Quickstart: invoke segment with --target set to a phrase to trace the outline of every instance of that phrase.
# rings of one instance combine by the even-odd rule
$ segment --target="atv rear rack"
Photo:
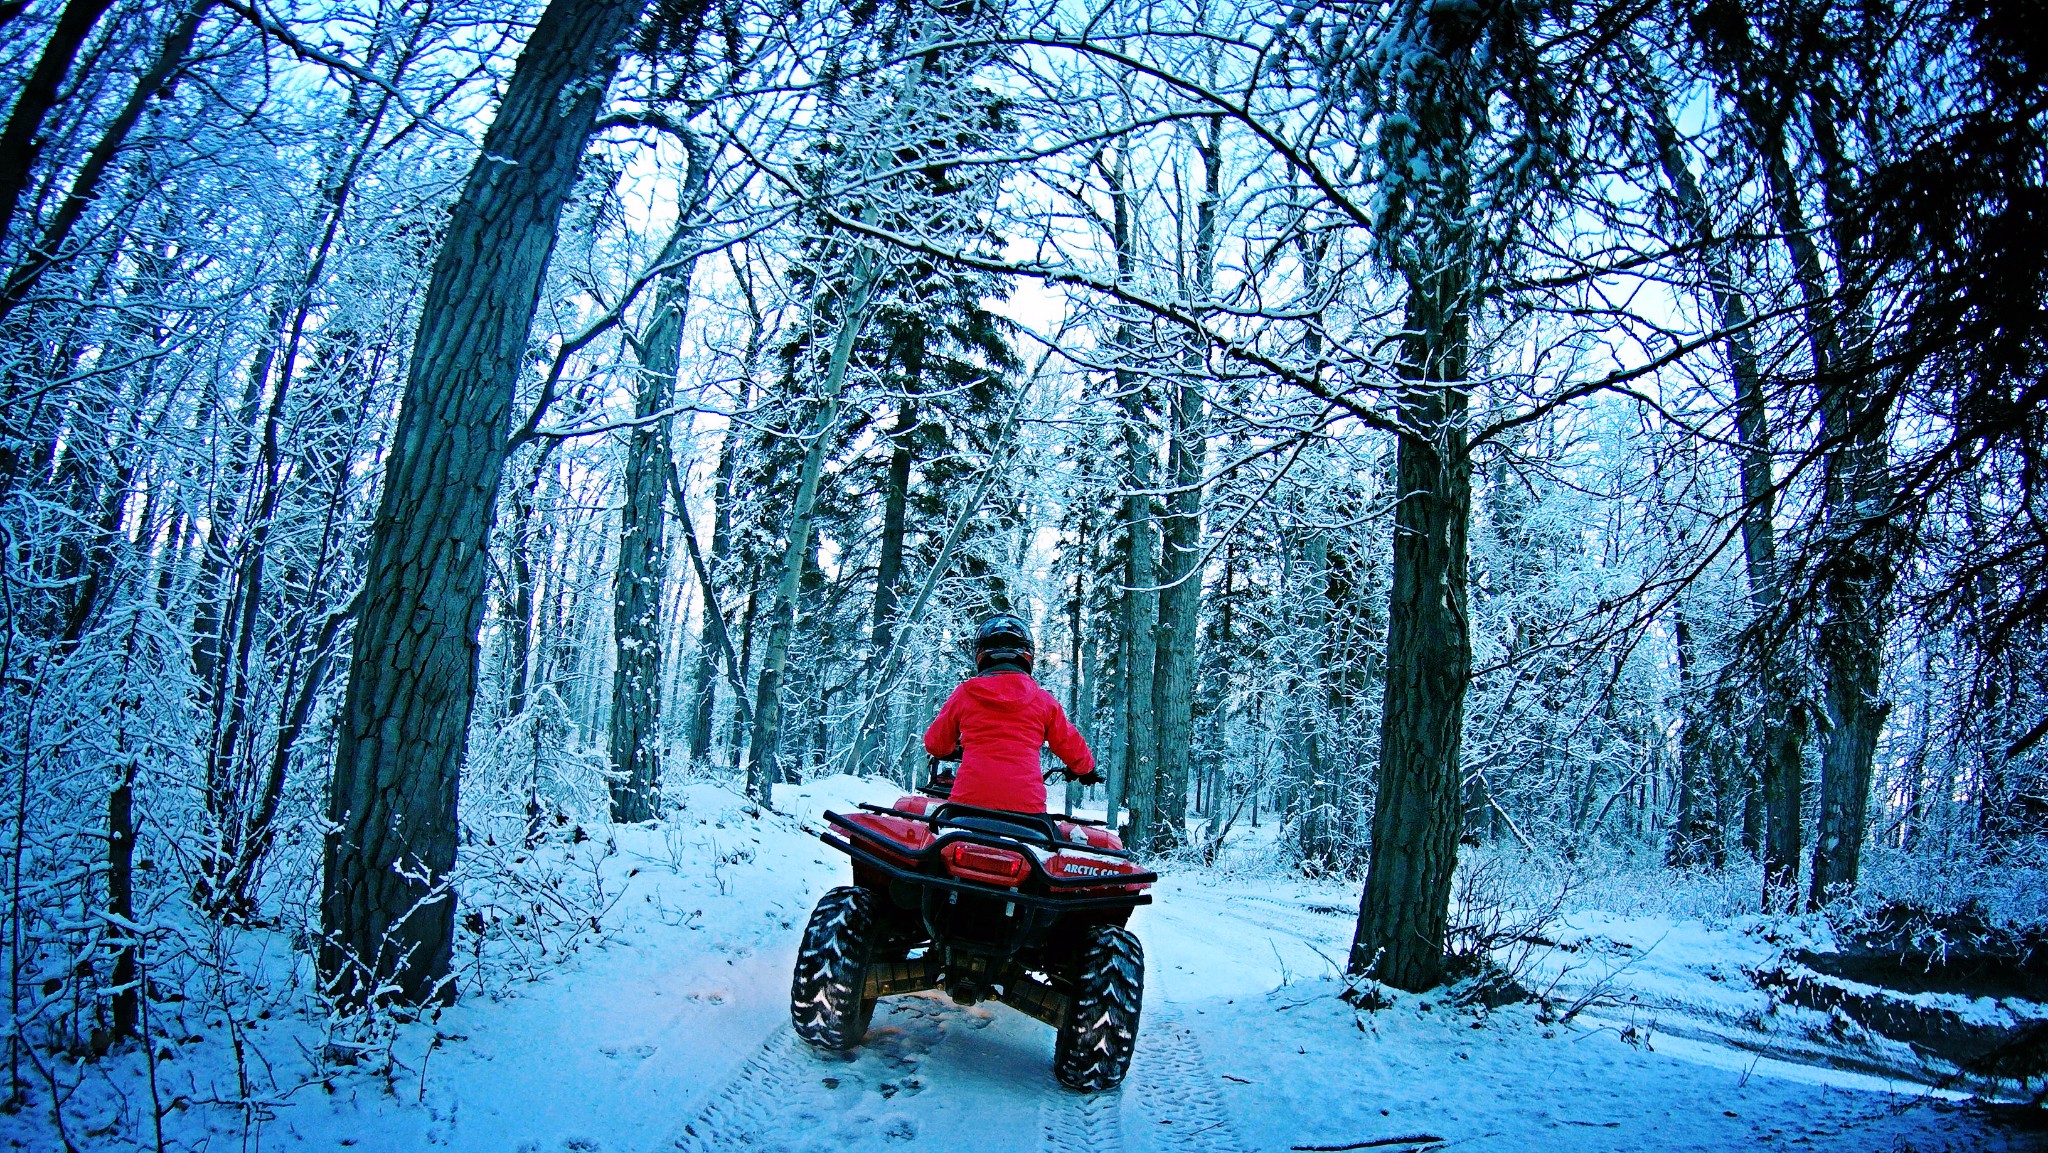
[[[854,838],[872,843],[878,841],[874,834],[836,813],[826,812],[826,819],[847,834],[842,840],[828,831],[817,833],[821,841],[895,881],[984,897],[998,897],[1028,908],[1050,911],[1073,911],[1103,908],[1125,908],[1152,903],[1151,895],[1139,892],[1110,893],[1099,896],[1069,896],[1034,893],[955,878],[942,870],[924,871],[938,862],[938,853],[948,844],[965,841],[995,848],[1010,848],[1000,839],[969,829],[952,829],[922,850],[912,851],[891,843],[887,853],[912,865],[907,868],[857,843]],[[1022,854],[1040,883],[1053,890],[1074,890],[1123,888],[1157,883],[1157,875],[1150,872],[1069,878],[1052,876],[1033,854]]]
[[[925,823],[936,837],[942,826],[985,832],[994,832],[981,824],[968,824],[966,820],[977,820],[1009,826],[1025,839],[1052,849],[1072,848],[1095,854],[1135,861],[1135,855],[1129,850],[1096,846],[1087,842],[1068,840],[1058,836],[1058,821],[1106,827],[1103,823],[1050,815],[985,809],[948,802],[937,805],[928,813],[922,814],[889,806],[881,806],[863,802],[857,805],[861,810]],[[828,819],[837,815],[827,812]]]

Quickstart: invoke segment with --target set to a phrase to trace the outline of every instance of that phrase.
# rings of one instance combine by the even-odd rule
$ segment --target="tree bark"
[[[452,216],[430,281],[373,531],[331,786],[323,866],[321,970],[325,986],[346,1005],[390,995],[412,1005],[453,998],[447,974],[454,927],[454,895],[447,887],[457,845],[457,786],[474,695],[490,521],[509,434],[508,416],[559,217],[617,61],[618,46],[640,10],[637,0],[552,0],[527,43]]]
[[[536,454],[527,482],[513,489],[513,525],[508,548],[511,567],[511,594],[504,611],[503,625],[510,633],[507,660],[508,687],[506,709],[507,718],[518,718],[527,707],[532,669],[532,640],[536,624],[535,577],[532,561],[533,528],[536,494],[556,442],[544,443]]]
[[[1430,182],[1408,189],[1410,221],[1394,257],[1408,288],[1402,350],[1395,518],[1379,772],[1367,876],[1348,967],[1399,988],[1419,991],[1440,983],[1459,826],[1460,743],[1472,659],[1467,610],[1467,531],[1471,497],[1471,464],[1467,449],[1467,346],[1470,311],[1472,243],[1468,156],[1475,14],[1464,8],[1416,10],[1410,48],[1435,59],[1404,96],[1415,131],[1387,142],[1389,170],[1405,173],[1418,163],[1433,174]]]
[[[763,652],[748,752],[747,790],[762,806],[772,808],[772,789],[777,777],[777,748],[781,735],[781,685],[795,622],[800,579],[810,553],[812,518],[828,445],[838,417],[840,395],[851,354],[878,276],[870,254],[863,250],[856,254],[852,285],[839,320],[838,331],[823,382],[816,389],[821,404],[808,432],[809,446],[804,457],[785,541],[782,570],[770,611],[770,630]]]
[[[1872,322],[1863,306],[1851,304],[1837,351],[1822,379],[1822,437],[1829,448],[1823,462],[1827,546],[1819,590],[1825,615],[1816,635],[1829,725],[1823,737],[1822,777],[1809,908],[1816,909],[1854,888],[1858,878],[1876,746],[1892,704],[1882,697],[1883,660],[1897,536],[1887,450],[1891,401],[1872,362]],[[1843,214],[1851,210],[1854,194],[1836,133],[1832,99],[1821,92],[1808,107],[1829,212],[1835,264],[1845,286],[1859,280],[1854,242]]]
[[[126,102],[88,154],[55,216],[38,237],[36,244],[10,272],[0,293],[0,320],[4,320],[29,293],[43,273],[59,261],[73,228],[97,198],[100,184],[151,99],[165,89],[182,66],[201,22],[214,0],[197,0],[184,14],[163,43],[152,66],[137,83]],[[3,146],[0,155],[10,155]]]
[[[1307,601],[1300,631],[1309,654],[1307,675],[1291,679],[1289,690],[1292,721],[1288,729],[1293,773],[1290,807],[1295,815],[1297,849],[1303,873],[1313,877],[1332,876],[1341,870],[1342,847],[1338,843],[1336,806],[1340,801],[1321,736],[1325,726],[1318,700],[1334,703],[1335,695],[1328,691],[1330,645],[1330,573],[1328,533],[1316,527],[1301,547],[1302,592]]]
[[[721,441],[713,489],[713,526],[709,562],[698,576],[706,608],[698,642],[698,661],[693,677],[693,710],[688,751],[693,764],[702,762],[709,754],[715,716],[717,687],[716,670],[721,647],[731,647],[725,632],[725,621],[712,610],[714,587],[730,547],[730,511],[732,483],[737,461],[736,428],[729,426]],[[687,516],[686,510],[679,506],[678,516]]]
[[[114,989],[111,999],[110,1038],[115,1040],[136,1037],[140,1018],[137,942],[129,926],[133,921],[133,864],[134,842],[133,791],[138,767],[134,756],[124,757],[109,795],[107,823],[107,911],[113,923],[109,926],[120,942],[116,947],[110,982]]]
[[[69,0],[61,11],[34,69],[18,92],[4,129],[0,131],[0,250],[4,250],[10,224],[41,153],[42,126],[86,38],[109,7],[112,0]]]
[[[684,290],[664,283],[639,376],[635,426],[628,434],[624,503],[621,509],[618,553],[614,584],[613,638],[616,646],[608,734],[612,777],[609,782],[612,821],[628,823],[652,819],[658,806],[660,746],[659,731],[661,652],[661,594],[667,571],[663,512],[666,468],[671,454],[669,420],[656,415],[668,408],[677,357],[675,350]]]
[[[1200,615],[1203,585],[1200,563],[1203,493],[1200,486],[1206,465],[1206,426],[1203,384],[1204,350],[1198,345],[1189,352],[1187,373],[1176,383],[1171,404],[1168,467],[1174,489],[1167,501],[1169,513],[1162,530],[1160,552],[1161,583],[1170,586],[1160,592],[1153,705],[1157,721],[1158,816],[1151,848],[1159,852],[1178,846],[1185,838],[1187,799],[1191,774]],[[1210,117],[1200,151],[1205,182],[1197,205],[1192,292],[1196,311],[1206,303],[1213,286],[1221,160],[1220,143],[1222,118]]]
[[[903,557],[907,497],[913,460],[909,435],[917,427],[918,419],[914,405],[906,400],[900,404],[895,424],[890,434],[892,447],[884,495],[884,516],[879,548],[876,586],[873,600],[871,645],[876,654],[887,652],[893,641]]]
[[[1673,629],[1678,671],[1678,693],[1681,721],[1677,783],[1677,817],[1666,852],[1666,864],[1676,868],[1721,868],[1726,859],[1718,813],[1712,744],[1699,659],[1690,624],[1682,612],[1674,617]]]
[[[1734,386],[1743,508],[1741,527],[1750,609],[1750,638],[1757,654],[1757,681],[1761,703],[1761,833],[1766,907],[1774,907],[1795,891],[1800,868],[1801,804],[1804,788],[1804,717],[1783,614],[1774,519],[1776,487],[1762,375],[1748,328],[1747,308],[1723,249],[1718,245],[1709,206],[1687,164],[1662,93],[1653,89],[1649,100],[1653,141],[1682,219],[1705,256],[1710,292],[1721,327],[1729,332],[1723,344]]]
[[[1129,837],[1133,847],[1149,848],[1153,842],[1156,813],[1158,744],[1155,720],[1155,688],[1157,604],[1154,539],[1156,534],[1151,489],[1154,458],[1140,382],[1135,374],[1119,369],[1115,375],[1122,411],[1121,432],[1126,452],[1129,493],[1124,500],[1124,584],[1121,605],[1119,680],[1122,691],[1123,735],[1122,778],[1112,790],[1130,812]],[[1132,222],[1126,189],[1128,156],[1121,146],[1111,176],[1112,226],[1119,278],[1130,278],[1134,269]],[[1118,347],[1128,349],[1132,336],[1129,324],[1119,325]]]
[[[641,361],[636,399],[636,424],[630,431],[614,590],[615,659],[609,730],[611,816],[616,823],[647,821],[658,815],[661,752],[662,596],[667,576],[664,506],[672,457],[670,406],[681,358],[680,341],[697,254],[698,221],[709,193],[708,151],[693,136],[686,139],[689,156],[678,226],[658,261],[674,267],[662,275],[657,286],[653,320],[639,348]]]

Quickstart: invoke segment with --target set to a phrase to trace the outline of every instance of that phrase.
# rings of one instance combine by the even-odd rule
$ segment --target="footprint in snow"
[[[645,1060],[656,1051],[656,1046],[644,1044],[629,1046],[610,1046],[600,1047],[599,1052],[608,1058],[617,1059]]]

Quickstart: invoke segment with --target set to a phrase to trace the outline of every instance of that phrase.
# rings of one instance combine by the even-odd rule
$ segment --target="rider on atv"
[[[975,635],[976,673],[954,690],[923,736],[926,751],[937,759],[962,759],[949,799],[956,803],[1009,811],[1045,813],[1046,793],[1038,752],[1046,744],[1065,765],[1067,775],[1088,786],[1099,782],[1094,756],[1053,695],[1037,684],[1031,674],[1035,651],[1027,623],[1012,614],[1000,614],[983,621]]]
[[[1057,1029],[1052,1066],[1058,1083],[1087,1093],[1113,1089],[1124,1080],[1134,1051],[1143,997],[1144,950],[1127,925],[1133,910],[1152,901],[1146,890],[1158,880],[1099,821],[1047,815],[1038,751],[1049,742],[1072,778],[1095,782],[1093,755],[1052,696],[1031,679],[1032,643],[1025,622],[1006,614],[984,621],[975,638],[978,673],[953,692],[924,737],[934,758],[965,757],[951,786],[942,778],[891,805],[859,804],[856,812],[826,812],[822,841],[852,859],[853,883],[826,891],[811,914],[791,978],[791,1023],[800,1039],[825,1051],[845,1052],[861,1044],[879,1000],[941,988],[961,1006],[992,998]]]

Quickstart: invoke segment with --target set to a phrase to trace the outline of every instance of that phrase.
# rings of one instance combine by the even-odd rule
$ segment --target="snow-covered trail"
[[[1758,1061],[1688,1041],[1624,1040],[1618,1030],[1546,1028],[1521,1006],[1480,1018],[1431,998],[1410,997],[1378,1014],[1356,1014],[1334,997],[1352,917],[1346,890],[1291,883],[1226,884],[1207,877],[1170,877],[1132,923],[1148,950],[1147,1004],[1132,1076],[1118,1092],[1084,1097],[1059,1088],[1049,1074],[1051,1031],[1002,1006],[959,1008],[935,993],[886,1001],[862,1049],[843,1058],[813,1053],[780,1026],[665,1148],[813,1151],[922,1149],[1094,1153],[1263,1153],[1428,1133],[1462,1150],[1823,1149],[1973,1150],[2013,1147],[1911,1091],[1873,1092],[1873,1079]]]
[[[821,1054],[799,1043],[785,1025],[778,1025],[662,1148],[701,1153],[730,1149],[786,1150],[790,1153],[912,1148],[1079,1153],[1248,1153],[1230,1121],[1227,1105],[1179,1003],[1176,979],[1160,973],[1202,974],[1203,929],[1229,931],[1212,913],[1192,912],[1148,942],[1148,987],[1137,1055],[1127,1084],[1113,1093],[1086,1095],[1065,1091],[1050,1076],[1052,1030],[1004,1007],[986,1004],[963,1008],[934,992],[883,1001],[862,1047],[846,1055]],[[1237,974],[1255,984],[1271,970],[1270,961]],[[1141,936],[1156,910],[1143,910],[1137,922]]]
[[[816,897],[847,879],[846,863],[810,836],[821,809],[889,797],[886,784],[838,778],[777,796],[799,819],[757,820],[739,797],[698,785],[666,827],[616,830],[618,852],[606,865],[625,894],[610,939],[496,998],[471,995],[432,1022],[403,1030],[390,1077],[308,1069],[301,1057],[315,1040],[304,1020],[250,1020],[242,1034],[275,1073],[268,1111],[189,1108],[170,1115],[167,1148],[510,1153],[875,1153],[1278,1153],[1417,1135],[1442,1137],[1459,1153],[1769,1149],[1965,1151],[2024,1148],[1939,1105],[1815,1070],[1780,1069],[1731,1050],[1593,1028],[1546,1027],[1526,1005],[1477,1016],[1432,996],[1403,996],[1379,1013],[1360,1014],[1336,998],[1357,889],[1277,878],[1170,873],[1131,921],[1148,954],[1145,1008],[1132,1075],[1118,1092],[1085,1096],[1059,1088],[1050,1071],[1053,1031],[1003,1005],[958,1006],[937,992],[885,1000],[862,1046],[850,1054],[820,1054],[797,1041],[787,1026],[788,983],[798,939]],[[197,1043],[159,1066],[167,1097],[230,1101],[236,1070]],[[92,1102],[77,1102],[78,1129],[90,1127]],[[1673,962],[1660,975],[1679,982],[1688,970]]]

